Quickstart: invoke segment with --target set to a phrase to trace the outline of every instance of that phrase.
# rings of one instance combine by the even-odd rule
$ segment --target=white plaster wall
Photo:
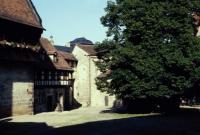
[[[75,74],[74,72],[75,77],[74,90],[74,96],[77,101],[83,105],[81,106],[105,106],[105,97],[108,96],[108,106],[112,106],[115,99],[115,97],[113,96],[109,96],[108,94],[100,92],[97,88],[95,81],[96,77],[99,75],[99,71],[96,66],[94,61],[97,60],[96,57],[87,56],[89,55],[83,50],[77,46],[74,49],[73,53],[78,60],[78,64],[76,70]]]
[[[90,57],[91,73],[90,71],[91,77],[91,90],[92,88],[91,95],[91,106],[106,106],[106,101],[105,101],[106,99],[104,98],[108,97],[108,106],[112,106],[115,99],[115,97],[114,96],[110,96],[107,94],[102,92],[97,89],[95,78],[96,80],[96,78],[100,73],[96,65],[95,66],[95,61],[97,61],[97,58],[95,57]]]
[[[83,51],[83,50],[76,46],[75,47],[73,53],[76,58],[78,59],[78,63],[76,68],[76,72],[74,72],[75,81],[74,84],[74,96],[77,101],[84,106],[89,106],[90,104],[90,95],[89,78],[89,73],[88,75],[89,70],[89,68],[88,70],[89,64],[87,54],[87,53]]]
[[[200,27],[198,27],[198,31],[196,35],[198,37],[200,37]]]

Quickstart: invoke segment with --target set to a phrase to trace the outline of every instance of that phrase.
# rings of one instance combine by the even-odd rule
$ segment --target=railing
[[[36,80],[35,83],[36,86],[63,86],[67,85],[65,86],[69,85],[73,85],[74,79],[70,79],[68,80],[58,80],[60,81],[56,80],[52,81],[53,80]]]

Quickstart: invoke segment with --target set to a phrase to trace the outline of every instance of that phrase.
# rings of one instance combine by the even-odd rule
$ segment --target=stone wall
[[[88,75],[89,69],[89,61],[86,53],[82,50],[76,46],[73,52],[73,53],[78,60],[78,63],[74,73],[75,82],[74,83],[74,98],[83,106],[89,106],[91,101],[90,100],[90,96],[89,77],[89,73]]]
[[[96,107],[97,106],[112,106],[115,99],[115,97],[113,96],[109,96],[108,94],[100,92],[97,88],[95,80],[96,78],[100,73],[96,66],[94,61],[99,60],[94,56],[88,56],[88,54],[77,46],[76,46],[73,52],[73,53],[78,60],[77,69],[76,67],[75,74],[74,92],[74,96],[77,101],[84,106],[92,106]]]
[[[29,64],[21,64],[13,62],[8,63],[4,63],[2,62],[0,66],[0,113],[1,117],[9,116],[13,115],[32,114],[33,114],[33,92],[34,88],[33,79],[33,72],[29,66],[28,67]]]
[[[95,64],[95,61],[99,60],[95,57],[90,56],[89,58],[90,60],[90,69],[91,85],[91,106],[113,106],[113,104],[115,100],[115,96],[110,96],[104,92],[99,91],[97,88],[95,78],[96,80],[96,77],[100,75],[100,72]]]

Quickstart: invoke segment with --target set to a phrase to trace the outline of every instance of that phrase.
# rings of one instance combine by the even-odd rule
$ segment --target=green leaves
[[[109,37],[113,37],[113,41],[105,41],[97,45],[100,50],[107,49],[107,53],[103,56],[101,61],[97,64],[100,70],[104,72],[109,69],[113,71],[109,78],[112,82],[107,82],[108,78],[104,78],[98,79],[98,86],[105,86],[100,89],[105,91],[105,87],[108,93],[116,94],[118,97],[135,99],[140,98],[158,98],[167,97],[169,98],[178,95],[183,95],[187,91],[200,90],[200,41],[194,34],[194,25],[192,17],[192,13],[198,9],[200,9],[200,0],[116,0],[116,2],[108,2],[107,8],[105,9],[106,13],[101,19],[103,25],[109,29],[107,33]]]

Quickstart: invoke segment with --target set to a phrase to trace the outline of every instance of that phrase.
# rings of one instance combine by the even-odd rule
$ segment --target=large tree
[[[107,6],[105,9],[106,15],[101,18],[101,21],[104,26],[108,28],[107,34],[110,40],[106,40],[97,45],[97,50],[107,50],[101,60],[97,64],[100,70],[105,73],[111,69],[111,73],[97,79],[97,85],[100,90],[105,91],[111,94],[115,94],[119,98],[131,100],[142,99],[151,99],[162,104],[161,100],[169,102],[170,98],[173,103],[177,97],[192,95],[200,90],[200,39],[196,36],[198,24],[198,17],[193,17],[199,15],[200,4],[200,0],[116,0],[115,2],[109,1]]]

